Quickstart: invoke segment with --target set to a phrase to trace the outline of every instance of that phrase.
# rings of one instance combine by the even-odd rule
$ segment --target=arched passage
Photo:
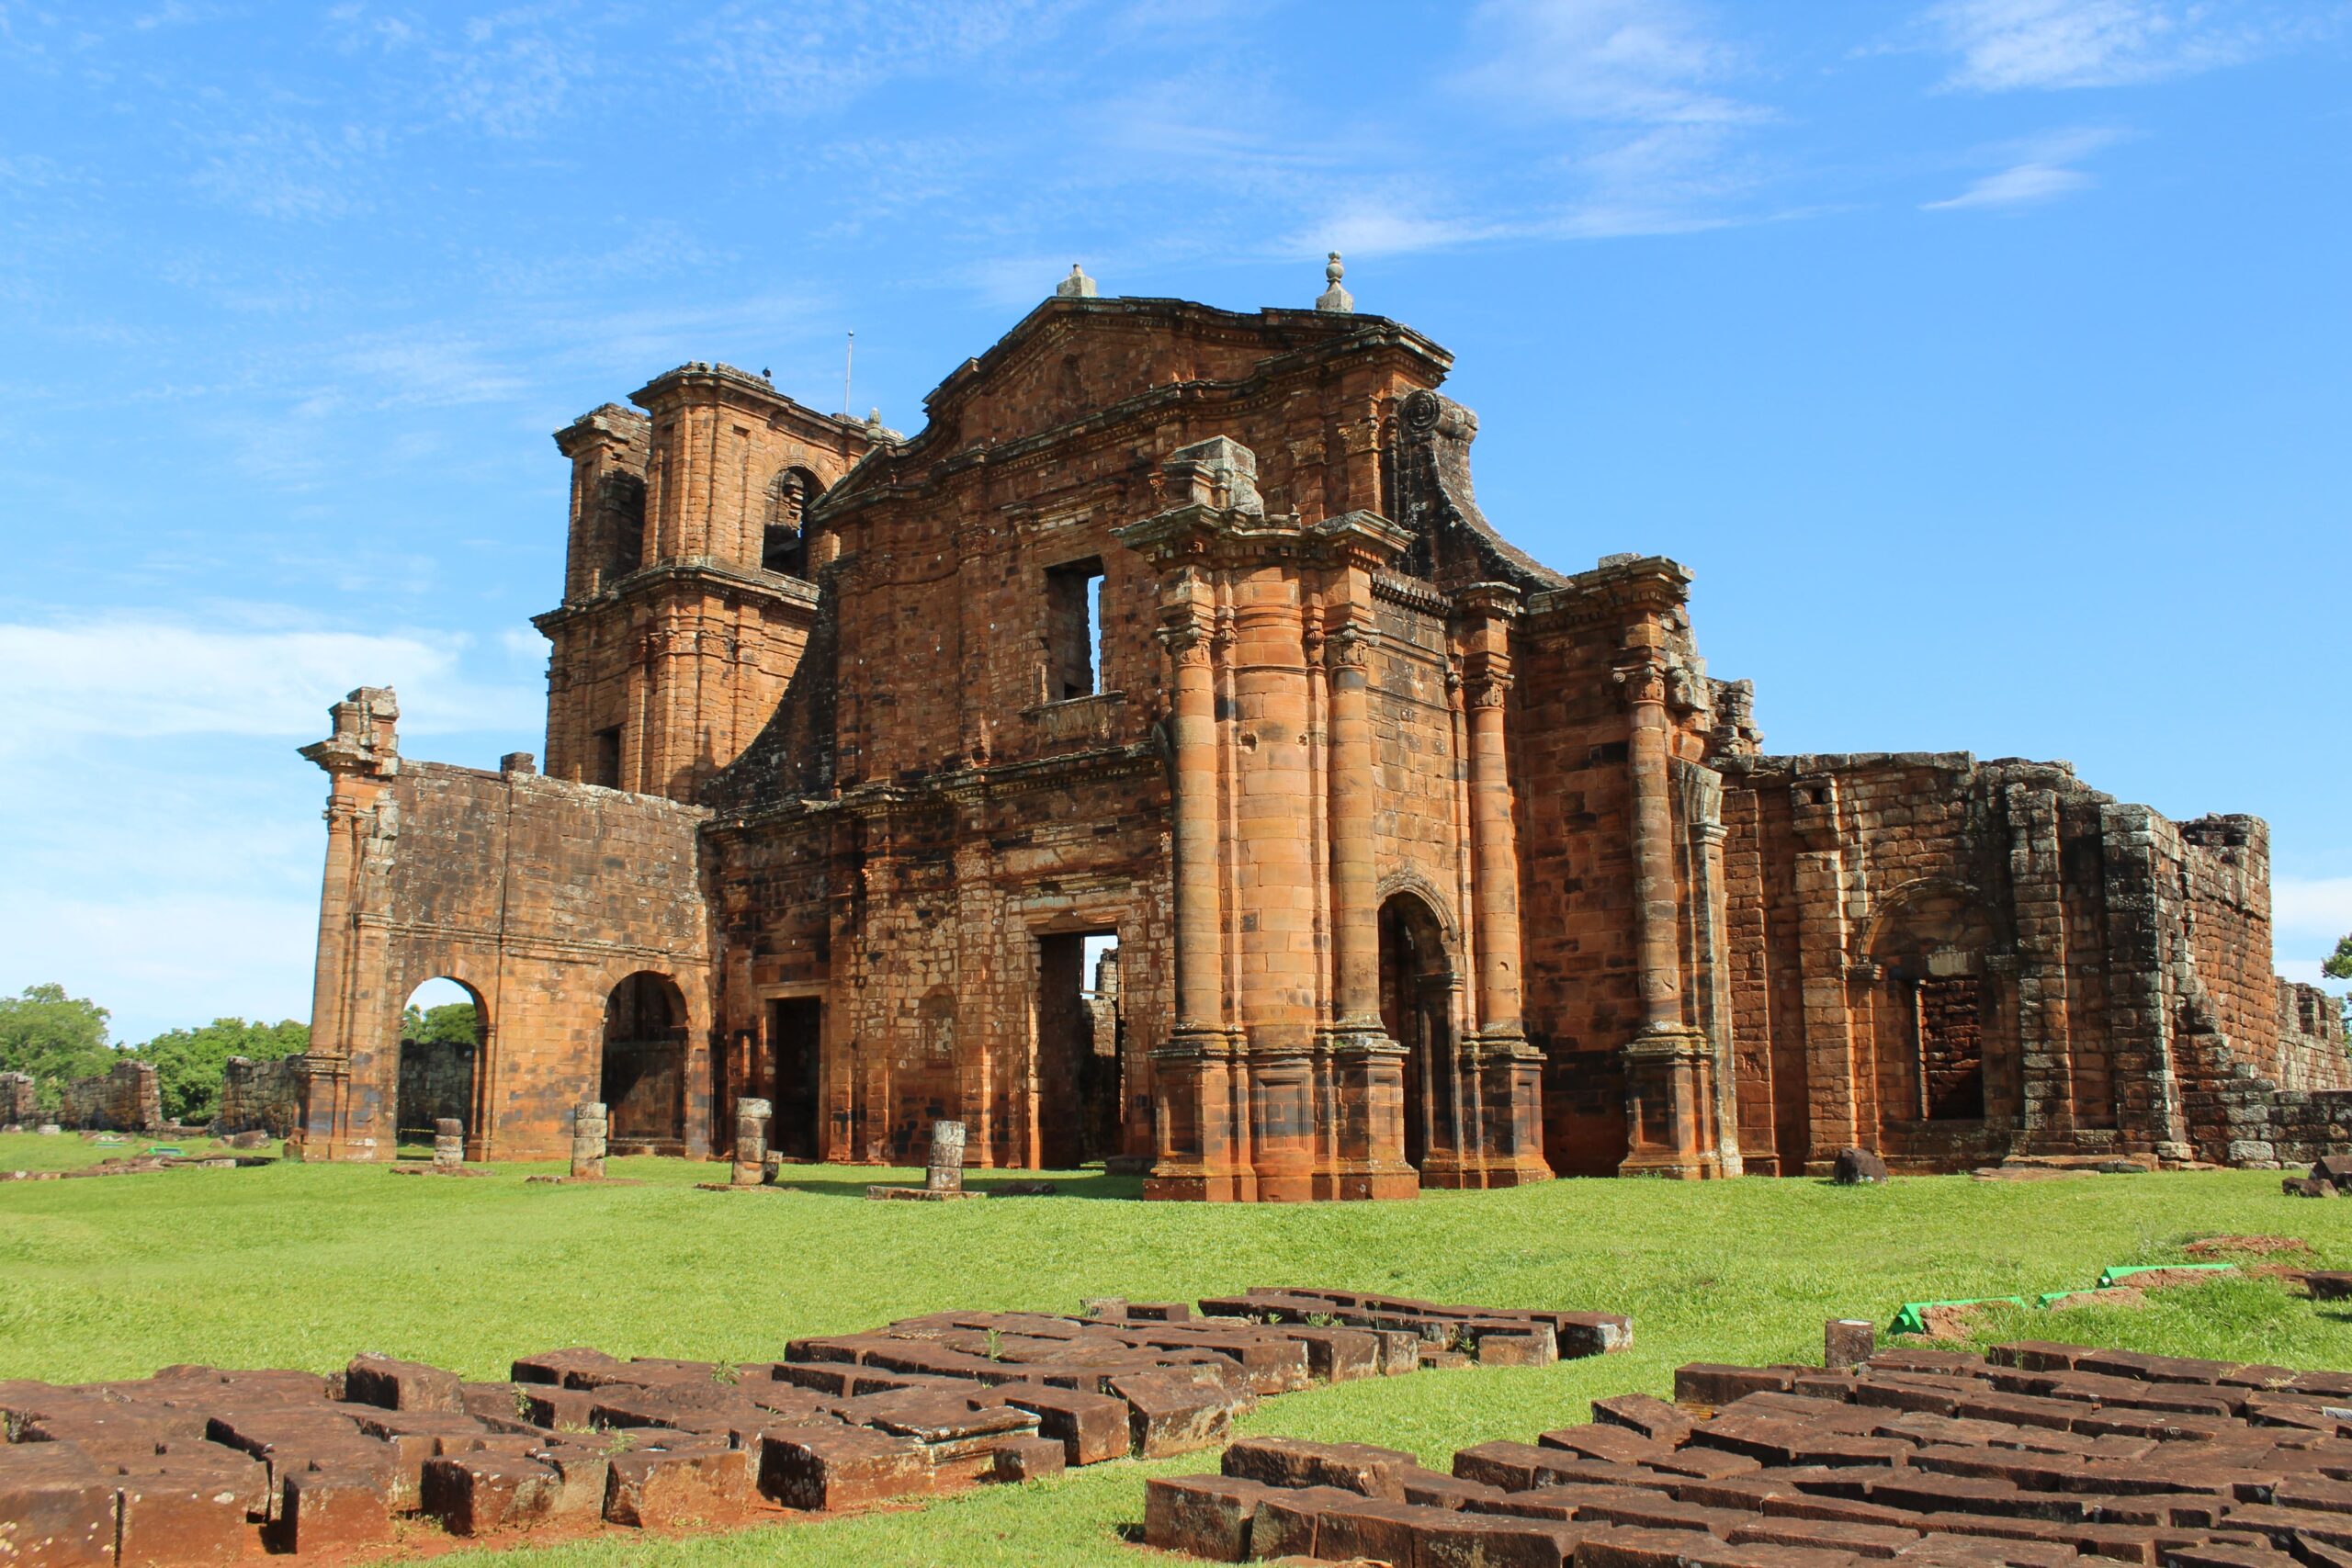
[[[412,992],[402,1010],[395,1100],[395,1136],[400,1146],[429,1152],[438,1119],[453,1118],[462,1122],[469,1145],[479,1145],[481,1134],[477,1092],[481,1045],[487,1035],[488,1014],[478,993],[461,981],[444,976],[425,980]]]
[[[1432,1152],[1458,1150],[1453,1006],[1454,976],[1442,926],[1430,906],[1414,892],[1398,892],[1384,902],[1379,916],[1381,1007],[1384,1025],[1391,1038],[1404,1046],[1405,1158],[1418,1169],[1427,1169]]]
[[[684,996],[670,976],[643,970],[625,977],[610,993],[605,1013],[600,1093],[608,1109],[608,1139],[616,1153],[682,1153],[684,1145],[687,1084],[688,1015]]]

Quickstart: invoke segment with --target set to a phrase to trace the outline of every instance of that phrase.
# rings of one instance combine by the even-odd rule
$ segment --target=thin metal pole
[[[844,366],[844,387],[842,412],[844,417],[850,414],[852,404],[851,389],[852,386],[852,371],[854,365],[854,333],[853,330],[847,333]]]

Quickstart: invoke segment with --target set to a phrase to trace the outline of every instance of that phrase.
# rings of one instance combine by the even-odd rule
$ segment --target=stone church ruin
[[[1686,568],[1638,554],[1562,573],[1510,545],[1473,499],[1474,414],[1442,392],[1452,356],[1413,329],[1353,309],[1336,282],[1316,309],[1235,312],[1173,299],[1101,298],[1080,275],[930,394],[917,434],[814,411],[728,365],[688,363],[556,434],[573,477],[562,603],[536,620],[552,644],[545,768],[518,752],[492,773],[403,758],[392,692],[365,686],[334,707],[334,735],[304,750],[332,779],[311,1051],[302,1063],[301,1143],[313,1158],[390,1159],[399,1117],[401,1002],[435,976],[466,987],[481,1021],[462,1111],[469,1159],[561,1156],[576,1103],[605,1103],[615,1150],[725,1155],[739,1099],[770,1103],[769,1146],[787,1159],[921,1163],[933,1119],[964,1121],[975,1166],[1051,1168],[1102,1158],[1143,1170],[1149,1197],[1220,1201],[1378,1198],[1611,1172],[1683,1177],[1819,1172],[1849,1145],[1924,1170],[2025,1155],[2301,1161],[2341,1138],[2352,1079],[2335,1012],[2271,972],[2267,827],[2243,815],[2177,824],[2087,788],[2064,765],[1946,754],[1766,755],[1747,683],[1710,675],[1688,613]]]

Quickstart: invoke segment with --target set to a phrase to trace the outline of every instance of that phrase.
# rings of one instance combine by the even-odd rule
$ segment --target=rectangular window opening
[[[1105,570],[1098,558],[1049,568],[1046,572],[1047,700],[1067,701],[1095,694],[1100,687],[1102,640],[1101,594]]]
[[[622,753],[620,728],[614,727],[596,731],[593,737],[589,783],[609,788],[621,788]]]

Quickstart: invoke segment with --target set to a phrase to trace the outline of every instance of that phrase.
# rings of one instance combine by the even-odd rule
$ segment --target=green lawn
[[[78,1169],[111,1159],[137,1156],[154,1146],[173,1147],[188,1156],[238,1153],[204,1135],[180,1139],[160,1138],[152,1134],[124,1134],[119,1144],[98,1144],[75,1131],[57,1134],[0,1134],[0,1172]]]
[[[952,1307],[1074,1311],[1084,1294],[1184,1299],[1263,1283],[1349,1286],[1498,1305],[1606,1308],[1634,1314],[1637,1345],[1627,1354],[1543,1369],[1428,1372],[1272,1400],[1248,1421],[1250,1430],[1390,1443],[1442,1467],[1456,1447],[1585,1418],[1590,1397],[1631,1390],[1667,1392],[1673,1366],[1690,1359],[1818,1360],[1822,1320],[1838,1314],[1887,1321],[1904,1300],[2013,1294],[2088,1286],[2105,1265],[2177,1260],[2184,1242],[2215,1233],[2299,1235],[2328,1267],[2352,1268],[2352,1202],[2284,1199],[2275,1174],[2220,1172],[2008,1184],[1935,1177],[1853,1190],[1802,1180],[1690,1184],[1575,1180],[1493,1194],[1427,1194],[1414,1203],[1298,1207],[1141,1205],[1130,1179],[1062,1177],[1064,1196],[955,1205],[865,1203],[864,1186],[916,1173],[813,1168],[791,1173],[794,1190],[699,1191],[724,1166],[615,1160],[641,1187],[526,1185],[522,1166],[471,1181],[392,1176],[380,1168],[299,1165],[0,1186],[0,1375],[79,1380],[138,1375],[175,1360],[334,1369],[362,1348],[415,1358],[494,1379],[515,1353],[584,1343],[618,1354],[746,1359],[776,1357],[792,1336],[863,1329],[899,1316]],[[717,1563],[1096,1565],[1128,1559],[1114,1530],[1138,1518],[1145,1474],[1202,1468],[1198,1458],[1094,1468],[1045,1487],[988,1488],[924,1509],[674,1542],[614,1533],[578,1546],[518,1550],[516,1568],[682,1568]],[[2157,1295],[2146,1309],[2016,1314],[2004,1332],[2310,1366],[2352,1367],[2352,1315],[2247,1279]],[[0,1137],[0,1170],[28,1163],[21,1145],[59,1140]]]

